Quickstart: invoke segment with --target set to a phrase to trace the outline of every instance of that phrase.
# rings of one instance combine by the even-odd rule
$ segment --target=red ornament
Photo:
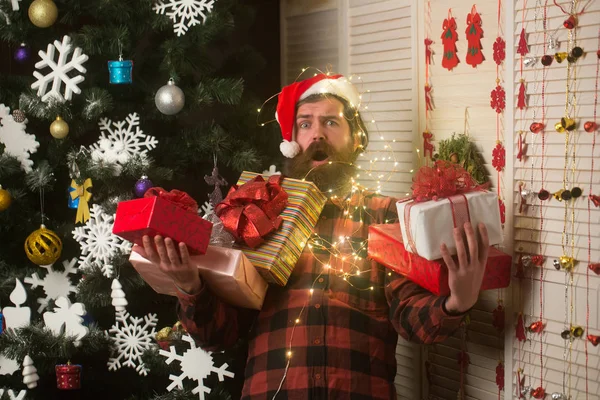
[[[592,202],[595,206],[596,207],[600,207],[600,196],[598,195],[590,195],[589,197]]]
[[[540,267],[542,266],[544,261],[544,257],[541,255],[535,255],[531,257],[531,259],[532,263],[537,266]]]
[[[520,341],[525,341],[526,337],[524,325],[524,321],[522,313],[519,313],[516,330],[516,338]]]
[[[505,312],[504,307],[500,304],[498,304],[497,308],[493,310],[492,315],[493,313],[493,317],[492,324],[498,331],[499,332],[503,332],[505,327]]]
[[[430,157],[433,157],[434,146],[431,142],[431,140],[433,136],[433,134],[426,131],[422,133],[423,139],[423,147],[424,157],[427,157],[427,153],[429,153]]]
[[[515,277],[519,279],[523,279],[525,278],[524,271],[524,267],[522,259],[522,256],[519,256],[518,260],[516,264],[516,268]],[[521,321],[518,321],[518,325],[519,323],[520,322],[522,325],[522,316],[520,316],[521,320]],[[517,324],[517,329],[518,331],[519,327]]]
[[[441,37],[443,45],[444,50],[442,60],[442,66],[450,71],[459,64],[459,60],[456,53],[456,44],[458,37],[456,30],[457,27],[455,19],[451,15],[451,11],[449,9],[448,18],[443,21],[443,32]]]
[[[504,111],[505,107],[505,97],[506,97],[504,89],[499,85],[491,92],[491,99],[490,104],[493,110],[494,109],[495,109],[497,113],[502,113]]]
[[[600,275],[600,263],[591,263],[593,264],[589,264],[589,269],[591,270],[598,275]]]
[[[81,373],[82,367],[79,365],[67,363],[68,364],[56,365],[55,368],[57,380],[57,388],[63,390],[75,390],[81,388]]]
[[[479,13],[477,13],[475,5],[473,5],[471,12],[468,14],[466,19],[467,27],[465,31],[468,43],[466,59],[466,63],[475,67],[483,62],[484,58],[482,51],[481,40],[483,36],[483,31],[481,27],[482,23],[481,17]]]
[[[425,91],[426,109],[428,110],[432,110],[434,109],[431,96],[432,87],[426,84],[425,87]]]
[[[532,396],[537,399],[543,399],[545,396],[545,391],[542,387],[538,387],[532,391]]]
[[[519,55],[524,56],[529,53],[528,52],[528,45],[526,39],[526,33],[524,28],[523,28],[520,34],[520,35],[517,52]]]
[[[524,80],[521,79],[519,88],[517,108],[521,110],[525,109],[527,107],[526,100],[526,88]]]
[[[498,37],[494,43],[493,46],[493,58],[497,65],[499,65],[504,61],[505,57],[505,52],[506,44],[504,40],[500,37]]]
[[[530,131],[535,134],[542,132],[544,128],[545,127],[543,123],[535,122],[530,125]]]
[[[496,368],[496,383],[498,387],[499,391],[505,390],[504,389],[505,383],[504,378],[504,374],[505,372],[503,363],[500,360]]]
[[[541,61],[542,65],[546,66],[550,66],[552,63],[554,59],[552,56],[548,55],[544,55],[543,57],[542,55]]]
[[[593,121],[586,121],[584,125],[584,130],[589,133],[593,133],[597,128],[597,124]]]
[[[570,15],[563,23],[563,25],[565,28],[570,30],[575,28],[577,24],[577,20],[575,16],[574,15]]]
[[[542,321],[537,321],[531,324],[530,323],[529,330],[532,332],[537,333],[541,333],[544,329],[545,326],[544,325]]]
[[[426,62],[427,64],[431,64],[431,57],[433,53],[430,47],[431,44],[433,44],[433,42],[431,39],[427,38],[424,40],[426,52]]]
[[[600,49],[598,50],[597,51],[597,56],[600,60]]]
[[[502,199],[498,199],[499,203],[499,207],[500,213],[501,223],[504,224],[506,220],[506,209],[505,204]]]
[[[589,334],[588,333],[587,339],[595,346],[597,346],[600,342],[600,336]]]
[[[502,143],[498,142],[494,149],[493,148],[492,156],[493,154],[492,166],[499,172],[503,170],[506,164],[506,154],[505,149]]]

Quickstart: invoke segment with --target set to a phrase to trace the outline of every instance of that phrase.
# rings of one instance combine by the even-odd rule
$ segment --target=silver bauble
[[[553,394],[552,392],[551,399],[554,400],[567,400],[567,396],[566,396],[563,394],[558,392],[554,392]]]
[[[182,90],[177,86],[175,84],[173,79],[169,79],[168,84],[161,87],[157,92],[155,96],[155,102],[156,106],[160,112],[166,115],[174,115],[181,111],[185,104],[185,96]]]

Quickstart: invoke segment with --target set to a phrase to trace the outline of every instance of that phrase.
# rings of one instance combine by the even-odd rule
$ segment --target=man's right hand
[[[168,238],[164,239],[158,235],[154,237],[154,245],[150,236],[143,235],[143,245],[148,259],[155,264],[159,266],[160,270],[172,279],[177,286],[188,294],[194,294],[199,292],[202,286],[201,280],[197,268],[191,264],[188,250],[185,243],[179,243],[178,249],[172,239]]]

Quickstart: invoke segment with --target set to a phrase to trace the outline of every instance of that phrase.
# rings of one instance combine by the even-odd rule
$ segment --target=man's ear
[[[356,133],[353,133],[353,148],[354,152],[357,152],[358,149],[362,147],[362,141],[358,132],[354,132]]]

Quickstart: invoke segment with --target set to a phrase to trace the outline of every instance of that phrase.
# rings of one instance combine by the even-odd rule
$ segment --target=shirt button
[[[315,373],[315,379],[320,380],[321,378],[321,374],[317,373],[316,375]]]
[[[321,341],[319,338],[315,338],[317,339],[314,339],[313,343],[316,345],[318,345],[322,342]]]
[[[318,309],[322,306],[319,304],[315,304],[315,308]]]
[[[319,283],[323,283],[324,282],[324,278],[319,278],[318,281]]]

